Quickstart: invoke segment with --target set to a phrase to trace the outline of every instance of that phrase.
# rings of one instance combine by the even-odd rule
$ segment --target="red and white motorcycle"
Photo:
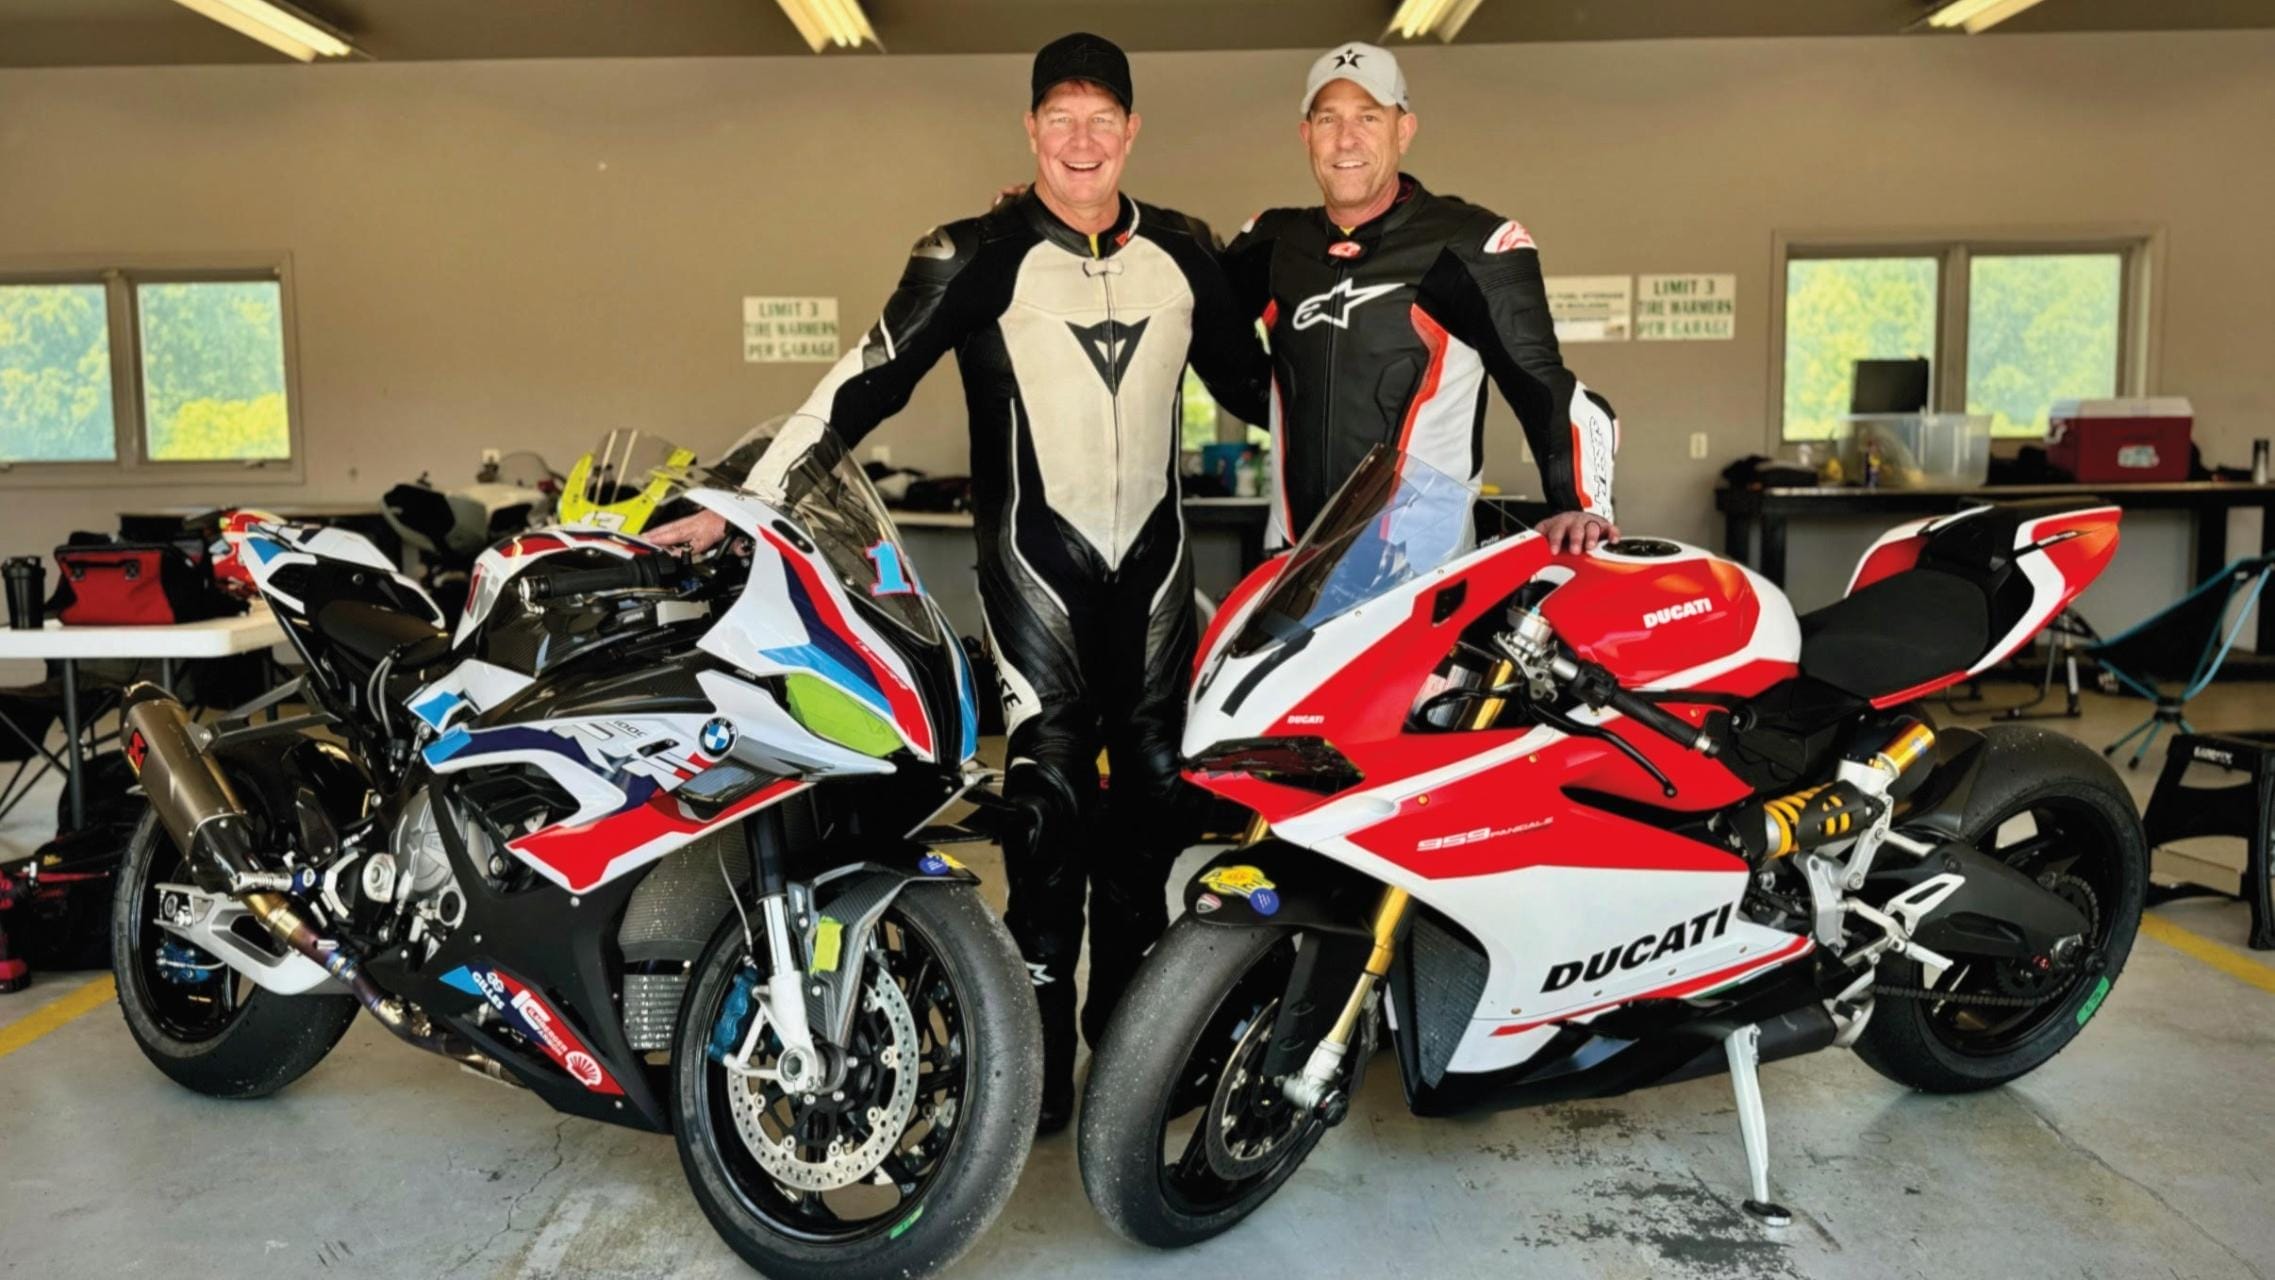
[[[1411,1109],[1424,1116],[1610,1095],[1726,1070],[1732,1075],[1751,1180],[1748,1212],[1774,1226],[1791,1216],[1771,1200],[1758,1063],[1841,1045],[1911,1088],[1949,1092],[1989,1088],[2028,1073],[2077,1036],[2119,976],[2142,911],[2148,858],[2135,804],[2100,754],[2065,736],[2025,726],[1932,729],[1917,702],[2023,646],[2097,576],[2116,548],[2119,512],[2110,506],[1992,506],[1899,526],[1867,552],[1843,600],[1799,619],[1771,583],[1741,565],[1678,543],[1629,537],[1582,556],[1554,555],[1538,534],[1496,531],[1468,485],[1378,449],[1293,551],[1264,565],[1229,598],[1204,641],[1185,742],[1190,778],[1259,814],[1255,838],[1214,858],[1185,889],[1188,910],[1152,953],[1109,1028],[1088,1083],[1080,1137],[1083,1180],[1093,1202],[1122,1235],[1157,1247],[1192,1243],[1225,1230],[1266,1200],[1340,1119],[1386,1022]]]

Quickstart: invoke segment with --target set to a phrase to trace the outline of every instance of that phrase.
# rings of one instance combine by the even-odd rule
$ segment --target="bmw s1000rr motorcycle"
[[[678,490],[736,531],[710,565],[696,569],[622,534],[558,529],[521,534],[481,555],[455,636],[423,593],[358,536],[238,514],[229,524],[236,563],[275,611],[307,667],[298,689],[312,715],[211,731],[149,685],[127,695],[128,750],[153,806],[125,859],[113,922],[119,998],[135,1040],[178,1083],[217,1097],[265,1096],[312,1068],[364,1008],[396,1035],[579,1115],[675,1135],[692,1192],[729,1245],[769,1276],[904,1276],[946,1265],[990,1223],[1016,1183],[1040,1103],[1035,1003],[1019,954],[958,861],[930,847],[970,833],[928,823],[978,783],[973,678],[953,632],[918,584],[873,489],[839,449],[803,461],[785,499],[763,499],[709,473],[686,473]]]
[[[2081,1032],[2123,967],[2142,911],[2148,857],[2135,805],[2101,755],[2070,738],[2021,726],[1935,730],[1912,710],[1921,698],[2000,661],[2044,627],[2101,572],[2117,545],[2119,511],[2085,504],[1991,506],[1899,526],[1868,551],[1842,601],[1798,619],[1779,590],[1749,569],[1690,546],[1636,537],[1565,556],[1528,531],[1499,537],[1466,484],[1378,449],[1293,551],[1262,566],[1225,604],[1203,645],[1185,740],[1189,777],[1268,820],[1269,835],[1215,857],[1185,890],[1187,911],[1150,955],[1110,1026],[1088,1082],[1079,1150],[1087,1193],[1118,1232],[1156,1247],[1192,1243],[1225,1230],[1267,1199],[1344,1114],[1384,1023],[1412,1110],[1428,1116],[1614,1094],[1728,1070],[1752,1179],[1747,1211],[1775,1226],[1758,1063],[1842,1045],[1897,1082],[1940,1093],[1990,1088],[2034,1070]]]

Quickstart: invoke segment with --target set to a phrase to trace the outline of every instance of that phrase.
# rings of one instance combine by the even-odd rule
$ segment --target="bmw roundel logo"
[[[730,721],[722,717],[709,720],[703,726],[700,735],[700,744],[705,752],[714,757],[723,757],[729,750],[736,739],[736,730]]]

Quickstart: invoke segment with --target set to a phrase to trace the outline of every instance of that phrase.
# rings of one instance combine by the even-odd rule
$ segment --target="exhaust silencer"
[[[136,772],[160,822],[189,861],[192,876],[204,890],[237,894],[247,878],[257,874],[252,825],[229,783],[204,752],[181,704],[155,684],[137,683],[125,693],[122,709],[127,759]]]
[[[363,969],[353,948],[316,927],[286,895],[298,891],[293,878],[260,869],[253,824],[229,783],[199,742],[198,734],[180,703],[158,686],[140,682],[127,691],[122,702],[126,754],[162,824],[184,854],[200,888],[235,896],[281,945],[319,965],[339,981],[394,1034],[419,1047],[447,1056],[496,1078],[506,1079],[499,1065],[463,1039],[431,1023],[424,1012],[382,991]]]

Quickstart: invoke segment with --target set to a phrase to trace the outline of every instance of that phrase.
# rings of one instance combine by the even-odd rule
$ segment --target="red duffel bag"
[[[176,543],[135,543],[108,541],[65,545],[54,549],[59,581],[50,609],[66,625],[161,625],[202,620],[242,612],[245,604],[219,592],[202,546],[194,552]]]

